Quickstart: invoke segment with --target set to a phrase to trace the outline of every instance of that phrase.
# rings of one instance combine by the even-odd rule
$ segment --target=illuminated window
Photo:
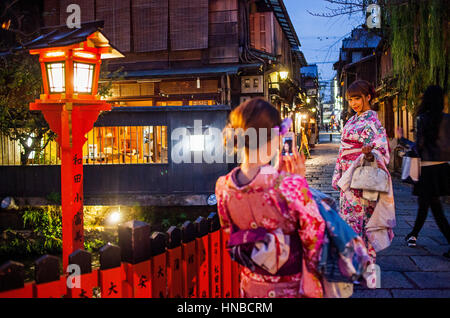
[[[59,62],[55,63],[48,63],[46,64],[48,80],[49,84],[50,93],[61,93],[65,91],[65,63],[63,62]]]
[[[87,141],[83,148],[83,156],[84,164],[143,164],[168,163],[168,155],[167,126],[128,126],[110,127],[95,127],[86,135]]]
[[[94,65],[92,64],[79,63],[75,62],[74,65],[74,92],[81,93],[91,93],[92,89],[94,69]]]

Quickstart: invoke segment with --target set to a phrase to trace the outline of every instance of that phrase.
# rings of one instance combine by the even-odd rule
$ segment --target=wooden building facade
[[[202,127],[224,128],[229,111],[247,99],[260,96],[272,101],[285,116],[299,94],[301,80],[300,67],[306,65],[299,41],[282,0],[119,0],[44,0],[43,24],[48,28],[65,24],[71,13],[66,10],[69,4],[78,4],[81,10],[81,22],[102,20],[104,24],[102,32],[125,57],[104,64],[101,83],[112,86],[106,99],[113,105],[113,111],[103,114],[86,137],[83,153],[85,172],[84,188],[86,204],[107,204],[113,196],[116,204],[129,204],[130,195],[137,195],[139,204],[158,205],[204,205],[209,195],[213,193],[216,179],[229,171],[231,165],[225,163],[211,164],[206,163],[174,164],[171,158],[171,151],[174,145],[171,135],[175,129],[194,125],[194,120],[202,120]],[[8,181],[0,185],[0,196],[43,197],[59,190],[59,147],[51,141],[42,153],[30,155],[28,167],[19,166],[16,157],[19,147],[5,138],[0,138],[1,150],[0,168],[2,175],[8,175]],[[288,72],[288,76],[282,79],[280,72]]]

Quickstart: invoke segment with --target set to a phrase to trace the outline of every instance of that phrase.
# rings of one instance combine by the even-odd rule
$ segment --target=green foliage
[[[61,214],[59,208],[36,208],[28,207],[23,212],[24,227],[32,230],[28,231],[21,231],[10,229],[3,231],[0,241],[0,256],[6,256],[10,255],[13,257],[29,255],[57,254],[61,252],[62,244],[61,219]]]
[[[449,52],[446,44],[448,33],[447,25],[448,21],[448,11],[445,4],[446,0],[425,0],[421,1],[410,0],[399,3],[387,5],[388,36],[392,54],[394,70],[394,75],[397,80],[396,85],[402,96],[407,102],[407,106],[410,111],[415,111],[420,95],[430,84],[438,84],[448,92],[448,84]]]
[[[36,56],[32,56],[27,52],[13,54],[0,58],[0,133],[8,137],[12,140],[18,140],[22,147],[21,156],[21,164],[26,165],[30,153],[34,151],[39,155],[50,141],[54,140],[56,136],[50,129],[41,112],[33,112],[29,110],[29,104],[39,97],[41,90],[41,79],[40,66]],[[47,136],[45,143],[42,143],[44,136]]]
[[[61,194],[58,192],[50,192],[46,197],[46,198],[50,203],[57,204],[61,205]]]
[[[85,241],[84,244],[84,248],[89,252],[95,252],[99,250],[99,249],[107,244],[104,240],[99,239],[95,239],[91,241]]]
[[[31,227],[41,243],[41,250],[37,251],[39,253],[48,252],[46,253],[56,252],[60,252],[62,247],[62,227],[61,210],[58,208],[49,207],[44,209],[28,209],[24,211],[23,218],[25,227]]]

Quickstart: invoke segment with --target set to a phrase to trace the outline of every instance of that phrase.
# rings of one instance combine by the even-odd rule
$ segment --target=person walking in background
[[[440,197],[450,195],[450,115],[443,113],[445,101],[448,97],[444,95],[442,88],[439,86],[433,85],[428,87],[424,93],[416,114],[416,121],[415,142],[410,141],[403,137],[403,131],[402,127],[398,127],[396,131],[400,144],[408,145],[415,149],[421,160],[420,176],[418,182],[414,184],[413,191],[413,195],[418,196],[418,210],[417,215],[413,229],[405,238],[409,247],[415,247],[417,239],[427,217],[429,207],[440,230],[450,245],[450,226],[445,216]],[[445,257],[450,258],[450,250],[443,254]]]
[[[346,94],[349,105],[356,113],[348,120],[343,129],[341,137],[341,144],[332,180],[333,189],[340,190],[340,215],[353,229],[356,233],[363,238],[369,252],[372,264],[376,263],[376,252],[389,246],[393,236],[392,229],[395,225],[395,211],[391,178],[387,169],[390,157],[386,133],[378,118],[372,102],[375,96],[375,90],[369,82],[362,80],[354,81],[348,88]],[[363,197],[363,190],[350,188],[350,183],[353,170],[364,160],[371,162],[376,161],[378,167],[388,173],[390,191],[386,194],[380,195],[378,200],[374,199],[368,200]]]
[[[280,127],[282,123],[279,111],[265,100],[256,98],[242,104],[231,112],[227,128],[237,129],[241,128],[245,131],[251,127],[257,130],[258,146],[254,150],[245,142],[243,163],[226,175],[219,178],[216,184],[216,191],[218,214],[222,225],[229,234],[237,230],[253,230],[263,232],[280,233],[289,237],[290,251],[286,264],[273,273],[250,264],[241,271],[241,297],[323,297],[323,291],[317,267],[325,231],[325,224],[313,199],[306,180],[304,159],[293,146],[293,156],[279,156],[279,168],[272,167],[268,162],[261,161],[259,153],[271,149],[270,145],[275,143],[279,150],[280,140],[280,133],[272,134],[272,128]],[[311,273],[307,295],[300,293],[300,285],[305,271]],[[259,129],[267,128],[267,144],[260,142]],[[250,161],[256,151],[257,162]]]

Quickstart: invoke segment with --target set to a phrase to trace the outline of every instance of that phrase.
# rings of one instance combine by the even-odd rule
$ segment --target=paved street
[[[441,255],[450,248],[445,238],[439,231],[430,211],[427,219],[418,239],[416,248],[407,247],[404,240],[405,235],[409,233],[413,227],[417,208],[417,202],[416,197],[411,195],[411,188],[394,177],[394,191],[396,207],[397,226],[394,230],[396,236],[391,246],[377,255],[377,263],[381,268],[381,288],[373,290],[356,287],[352,297],[357,298],[373,297],[382,298],[400,297],[405,298],[435,298],[439,297],[450,298],[450,261]],[[331,195],[338,200],[339,194],[331,186],[331,179],[339,146],[339,135],[333,136],[333,143],[330,143],[329,135],[320,135],[321,142],[311,151],[311,159],[307,160],[307,178],[311,186]],[[450,219],[450,206],[446,203],[444,207],[448,219]]]

